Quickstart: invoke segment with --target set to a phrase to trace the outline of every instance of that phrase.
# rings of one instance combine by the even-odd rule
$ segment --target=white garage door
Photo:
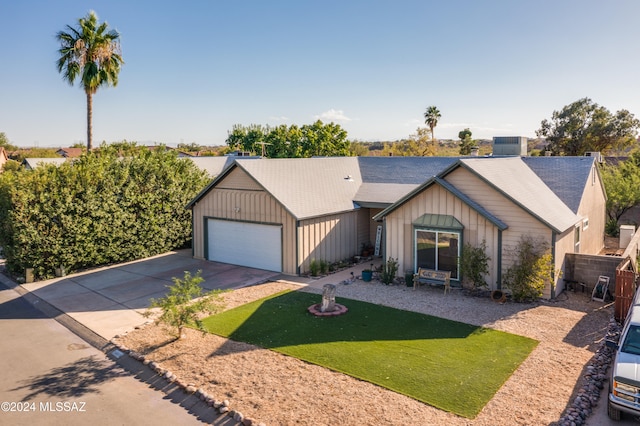
[[[222,220],[208,219],[208,260],[280,272],[282,271],[282,237],[281,226],[266,225]]]

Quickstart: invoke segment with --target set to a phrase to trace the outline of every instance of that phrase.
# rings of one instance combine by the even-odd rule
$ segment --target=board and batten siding
[[[493,224],[454,195],[439,185],[434,184],[415,196],[410,200],[386,216],[385,221],[386,256],[397,259],[399,264],[399,273],[406,271],[414,271],[414,232],[413,221],[425,214],[452,215],[464,225],[461,244],[468,243],[475,247],[481,244],[484,239],[486,243],[487,251],[492,260],[496,258],[498,249],[498,230]],[[497,275],[496,262],[490,262],[489,273],[486,277],[486,281],[492,289],[496,289]]]
[[[298,259],[300,259],[299,270],[302,274],[309,272],[311,260],[322,261],[332,263],[352,258],[358,252],[358,211],[301,220],[298,227]]]
[[[359,255],[363,244],[371,243],[372,244],[375,242],[371,240],[371,235],[370,224],[372,215],[369,208],[362,208],[357,211],[357,255]]]
[[[297,271],[296,252],[296,221],[286,210],[286,209],[241,169],[236,167],[221,181],[193,206],[193,257],[202,259],[206,258],[205,247],[206,230],[204,225],[209,218],[277,225],[282,225],[282,245],[283,273],[295,275]]]

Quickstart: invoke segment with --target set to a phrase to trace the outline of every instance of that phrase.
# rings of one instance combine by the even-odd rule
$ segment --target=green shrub
[[[474,247],[470,244],[466,244],[463,246],[460,263],[461,272],[464,278],[472,283],[474,289],[486,287],[485,275],[489,273],[489,262],[491,259],[486,253],[486,242],[484,239],[479,247]]]
[[[542,296],[545,287],[553,278],[553,270],[552,257],[548,250],[548,246],[544,241],[528,236],[522,236],[520,242],[514,249],[515,261],[513,265],[509,267],[503,277],[503,285],[511,290],[514,301],[522,302],[534,300]]]
[[[208,177],[190,161],[179,159],[176,153],[158,149],[153,151],[143,148],[126,152],[123,157],[115,147],[102,146],[99,151],[86,154],[74,161],[57,166],[49,165],[35,169],[0,173],[0,246],[4,246],[8,270],[13,273],[20,273],[29,267],[34,268],[34,275],[39,278],[52,276],[55,268],[62,266],[69,272],[89,267],[138,259],[187,246],[191,239],[191,212],[184,207],[209,181]]]
[[[320,260],[320,266],[319,264],[320,274],[325,274],[327,273],[329,269],[329,265],[327,261],[323,260]]]
[[[613,237],[618,237],[619,235],[619,228],[618,223],[616,219],[610,219],[606,222],[605,227],[605,233],[610,236]]]
[[[319,275],[320,267],[320,262],[315,259],[312,259],[309,266],[310,270],[310,274],[313,276],[317,276]]]
[[[396,259],[390,257],[387,262],[383,265],[381,273],[381,281],[387,285],[392,284],[397,274],[398,268],[398,263]]]

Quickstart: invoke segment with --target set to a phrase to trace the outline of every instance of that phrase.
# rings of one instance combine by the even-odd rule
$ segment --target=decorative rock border
[[[164,368],[158,363],[148,358],[142,354],[120,345],[112,340],[111,343],[122,352],[128,354],[129,357],[147,366],[169,383],[174,384],[183,390],[186,394],[193,395],[198,398],[221,415],[225,414],[237,422],[238,425],[247,426],[266,426],[266,424],[249,417],[245,417],[241,412],[230,408],[230,403],[228,399],[220,400],[216,399],[201,388],[196,387],[194,383],[186,383],[182,381],[172,372]]]
[[[600,398],[600,392],[604,387],[604,383],[607,379],[607,371],[612,361],[614,354],[614,349],[605,346],[604,340],[612,340],[617,342],[620,336],[621,326],[612,318],[609,323],[608,329],[605,338],[592,358],[586,367],[586,372],[583,378],[583,384],[572,404],[560,419],[557,424],[561,426],[580,426],[586,424],[586,420],[593,412],[593,408],[597,405]]]
[[[318,303],[310,306],[307,308],[308,312],[314,315],[319,317],[334,316],[342,315],[348,311],[347,307],[341,304],[335,303],[334,306],[334,310],[322,312],[320,309],[322,304]]]

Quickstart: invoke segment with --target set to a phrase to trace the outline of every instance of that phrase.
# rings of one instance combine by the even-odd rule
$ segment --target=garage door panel
[[[280,226],[221,220],[208,219],[208,260],[280,272],[282,271],[282,227]]]

